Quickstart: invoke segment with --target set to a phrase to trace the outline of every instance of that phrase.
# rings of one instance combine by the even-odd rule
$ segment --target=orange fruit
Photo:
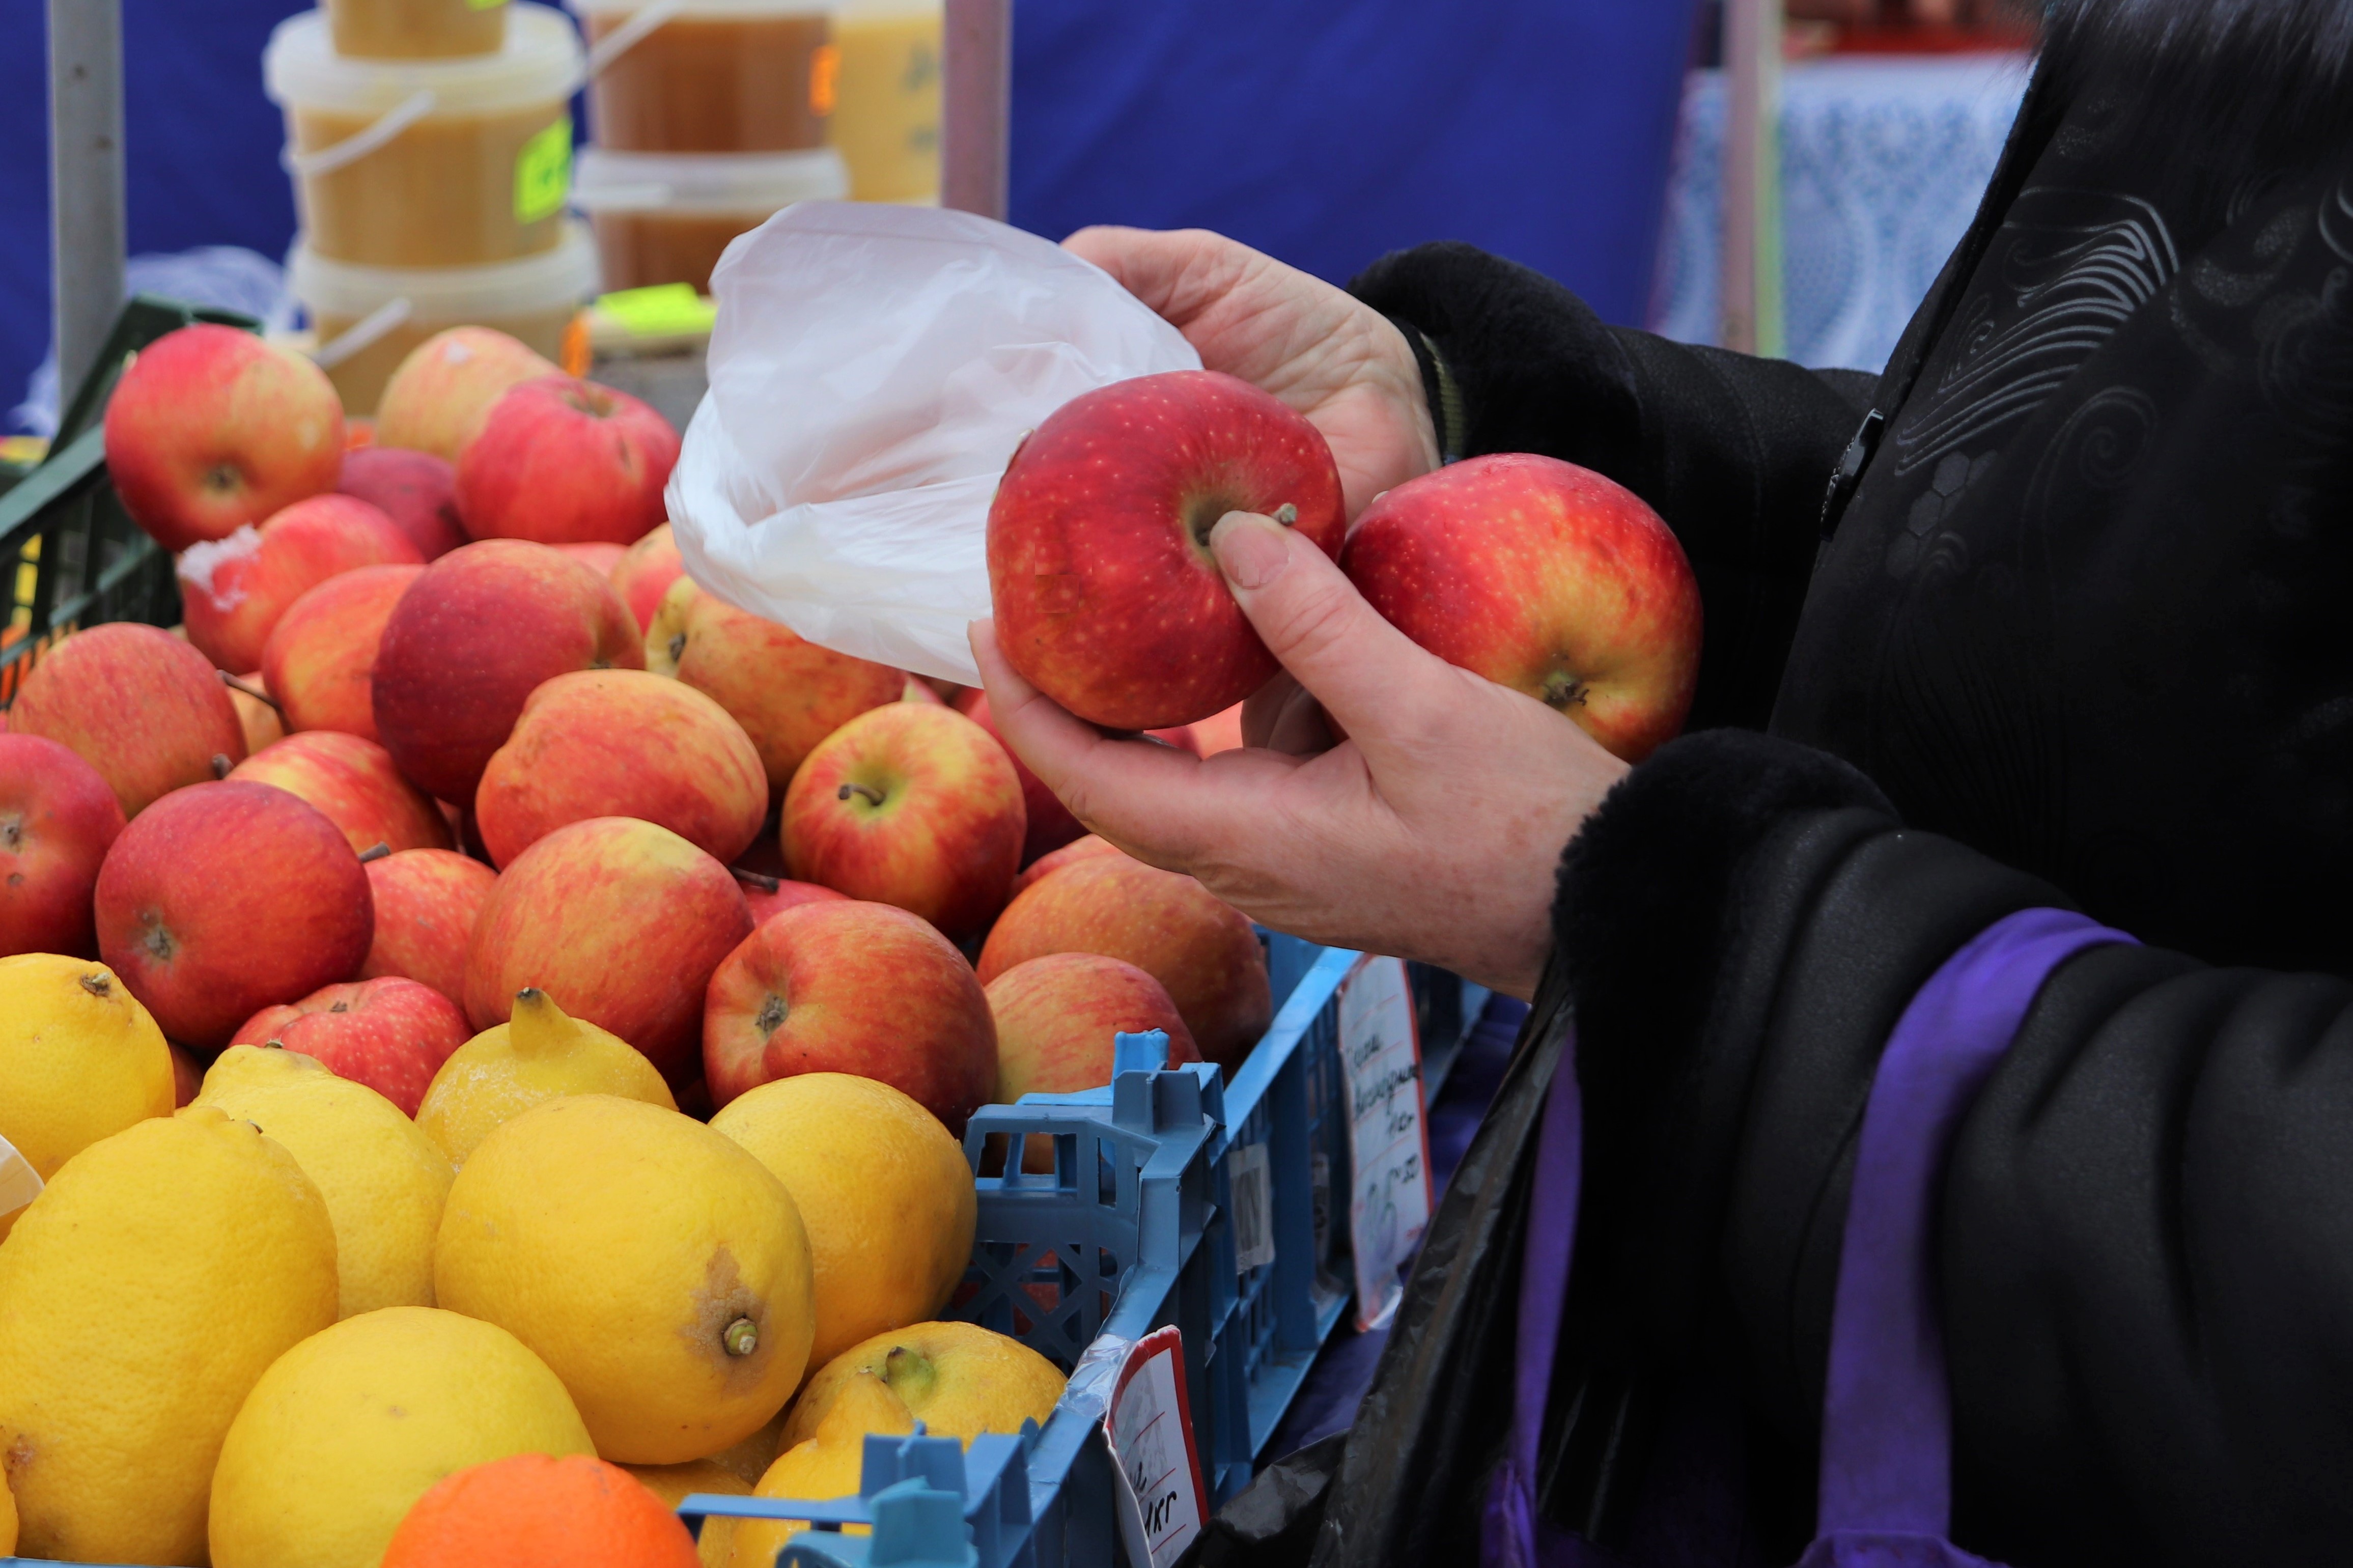
[[[642,1484],[619,1467],[581,1454],[557,1458],[528,1452],[463,1469],[446,1477],[419,1498],[394,1533],[380,1568],[702,1568],[694,1542],[684,1523]]]

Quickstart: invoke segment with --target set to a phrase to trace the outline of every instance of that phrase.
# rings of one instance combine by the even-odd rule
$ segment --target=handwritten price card
[[[1103,1425],[1113,1460],[1123,1535],[1131,1568],[1170,1568],[1202,1530],[1204,1490],[1192,1430],[1179,1331],[1171,1325],[1144,1337],[1130,1349],[1118,1376]]]
[[[1386,1324],[1402,1296],[1399,1269],[1416,1247],[1427,1226],[1432,1202],[1417,1024],[1404,962],[1394,958],[1366,956],[1353,968],[1339,992],[1338,1026],[1352,1170],[1349,1209],[1359,1328],[1371,1329]]]

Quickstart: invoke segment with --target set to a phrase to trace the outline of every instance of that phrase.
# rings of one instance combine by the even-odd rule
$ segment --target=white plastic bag
[[[709,353],[710,389],[691,424],[666,499],[689,574],[720,598],[836,650],[969,685],[977,683],[965,627],[990,612],[984,545],[987,508],[1004,468],[1023,436],[1071,398],[1121,379],[1200,365],[1189,343],[1103,271],[1043,239],[966,213],[906,206],[811,201],[792,206],[730,245],[713,277],[720,310]]]

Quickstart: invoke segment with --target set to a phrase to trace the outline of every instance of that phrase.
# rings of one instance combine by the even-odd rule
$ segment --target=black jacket
[[[1572,1013],[1588,1126],[1586,1208],[1548,1436],[1546,1510],[1639,1560],[1668,1561],[1634,1522],[1695,1433],[1712,1433],[1736,1500],[1721,1529],[1744,1560],[1788,1563],[1810,1534],[1828,1324],[1853,1144],[1878,1052],[1912,992],[1990,921],[2031,905],[2074,906],[2149,944],[2091,950],[2058,970],[1959,1135],[1940,1205],[1938,1264],[1955,1403],[1955,1539],[2013,1566],[2353,1563],[2353,7],[2317,0],[2114,0],[2056,8],[2044,59],[1982,210],[1881,379],[1813,373],[1607,328],[1556,285],[1462,246],[1433,246],[1385,259],[1356,291],[1431,342],[1462,394],[1459,451],[1543,451],[1605,471],[1651,500],[1683,539],[1705,595],[1707,646],[1691,733],[1633,772],[1565,858],[1553,967],[1497,1108],[1442,1205],[1371,1396],[1343,1451],[1305,1458],[1279,1479],[1305,1508],[1256,1500],[1204,1556],[1244,1561],[1240,1537],[1293,1528],[1258,1558],[1349,1566],[1464,1561],[1509,1413],[1509,1342],[1535,1108]],[[1867,408],[1885,416],[1854,488],[1822,528],[1828,483]]]

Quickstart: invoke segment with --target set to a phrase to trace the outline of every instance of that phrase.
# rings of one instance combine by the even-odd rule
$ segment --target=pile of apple
[[[24,679],[0,734],[0,951],[97,955],[131,988],[173,1040],[189,1094],[204,1060],[228,1043],[279,1041],[376,1089],[413,1115],[441,1061],[532,986],[638,1048],[690,1109],[713,1109],[767,1079],[816,1069],[851,1072],[901,1088],[957,1131],[980,1103],[1104,1082],[1114,1029],[1166,1028],[1176,1055],[1236,1065],[1271,1020],[1265,961],[1248,921],[1199,887],[1093,840],[994,738],[985,700],[823,648],[712,597],[683,574],[660,500],[679,439],[653,410],[556,369],[499,333],[463,328],[422,344],[388,387],[370,445],[354,445],[331,384],[311,363],[233,330],[198,326],[163,338],[128,367],[106,417],[108,469],[127,510],[178,561],[185,635],[126,623],[89,627],[47,647]],[[1192,730],[1163,738],[1201,751]]]

